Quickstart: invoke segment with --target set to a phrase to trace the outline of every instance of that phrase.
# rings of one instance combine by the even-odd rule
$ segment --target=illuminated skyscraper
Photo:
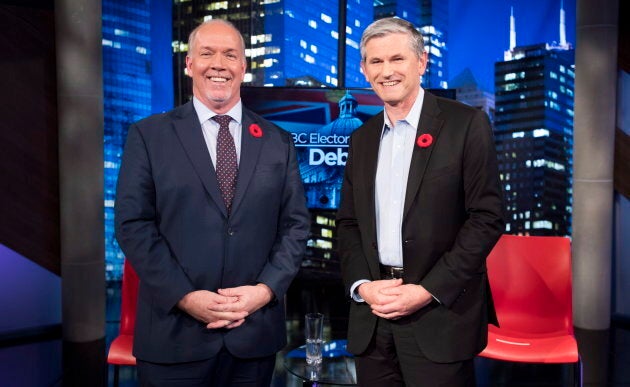
[[[359,47],[361,36],[364,30],[374,19],[372,2],[368,1],[352,0],[348,0],[346,10],[346,42],[345,71],[346,87],[370,87],[360,69],[360,65],[361,59]]]
[[[449,87],[456,90],[456,99],[459,101],[482,110],[487,114],[492,122],[494,122],[495,108],[495,97],[492,93],[482,90],[479,86],[477,81],[469,68],[467,68],[449,82]]]
[[[129,125],[155,112],[159,112],[172,107],[172,83],[163,81],[172,78],[172,73],[170,63],[164,66],[164,60],[152,60],[157,56],[162,55],[161,50],[168,49],[170,34],[164,36],[164,30],[150,28],[155,24],[160,25],[165,22],[170,22],[170,5],[166,8],[148,0],[131,2],[120,0],[103,0],[102,7],[103,81],[104,101],[104,208],[105,230],[105,258],[107,279],[120,279],[124,256],[115,239],[114,230],[114,209],[116,184],[124,145]]]
[[[274,10],[265,8],[264,2],[244,0],[237,2],[201,0],[174,0],[172,8],[172,38],[173,60],[175,99],[176,106],[185,102],[192,96],[192,82],[186,74],[185,58],[188,48],[188,38],[193,29],[203,21],[211,19],[229,19],[243,35],[247,49],[247,70],[245,81],[255,84],[264,77],[264,70],[261,53],[265,53],[265,44],[269,37],[264,35],[265,20]]]
[[[423,35],[429,62],[422,80],[422,87],[427,88],[448,88],[448,61],[447,52],[448,0],[376,0],[374,4],[374,19],[396,16],[406,20],[417,26]]]
[[[505,61],[495,63],[495,89],[496,97],[495,136],[499,161],[499,169],[505,193],[508,217],[506,231],[513,234],[538,235],[571,235],[572,185],[573,106],[574,86],[574,52],[567,42],[558,45],[542,44],[512,48],[506,52]]]
[[[389,17],[398,17],[406,20],[417,26],[419,26],[421,22],[421,8],[418,6],[419,0],[376,0],[374,3],[374,20]]]
[[[448,88],[448,54],[447,43],[448,39],[447,35],[448,25],[448,0],[421,0],[421,19],[419,25],[425,41],[425,49],[428,53],[428,59],[429,63],[426,72],[423,77],[423,88]]]

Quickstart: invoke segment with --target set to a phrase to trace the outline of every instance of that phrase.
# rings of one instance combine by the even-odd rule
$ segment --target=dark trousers
[[[211,387],[238,386],[247,387],[270,387],[275,363],[275,355],[261,358],[249,359],[234,358],[224,347],[215,357],[205,360],[184,363],[166,364],[153,363],[137,360],[137,366],[139,385],[143,387]]]
[[[394,324],[385,319],[379,318],[376,333],[366,351],[355,359],[357,373],[358,385],[362,387],[379,387],[383,386],[394,387],[435,387],[439,386],[458,387],[475,387],[475,376],[473,359],[461,362],[449,363],[435,363],[425,357],[417,344],[410,328],[404,325]]]

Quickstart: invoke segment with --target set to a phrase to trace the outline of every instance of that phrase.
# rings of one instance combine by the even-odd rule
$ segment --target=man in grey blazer
[[[230,22],[213,20],[199,26],[191,33],[186,66],[193,83],[193,100],[169,112],[152,116],[133,124],[129,131],[118,182],[115,219],[118,242],[137,272],[140,281],[133,354],[137,357],[140,384],[144,386],[269,386],[273,372],[276,352],[286,344],[285,313],[282,298],[301,265],[310,223],[293,143],[289,134],[242,106],[239,90],[246,70],[245,47],[242,36]]]
[[[428,65],[422,37],[412,24],[401,19],[388,18],[375,21],[364,31],[361,42],[362,70],[375,92],[384,101],[384,111],[369,120],[352,134],[342,191],[342,199],[337,218],[342,274],[351,302],[348,335],[348,350],[356,355],[357,377],[360,386],[469,386],[475,383],[473,357],[485,347],[487,340],[487,324],[496,320],[486,273],[485,259],[504,229],[502,196],[492,133],[487,117],[483,112],[454,101],[436,97],[420,88],[420,80]]]

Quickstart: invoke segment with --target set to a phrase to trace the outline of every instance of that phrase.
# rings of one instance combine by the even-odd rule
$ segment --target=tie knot
[[[229,115],[215,115],[215,116],[211,118],[218,123],[219,123],[220,127],[229,127],[229,124],[232,119]]]

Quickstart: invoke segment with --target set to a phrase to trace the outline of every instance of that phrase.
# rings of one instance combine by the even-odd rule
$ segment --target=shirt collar
[[[424,89],[420,86],[419,92],[413,105],[406,117],[401,121],[406,121],[410,125],[414,127],[418,127],[424,96]],[[384,123],[381,136],[385,133],[385,128],[391,128],[395,127],[391,123],[385,111],[383,112],[384,118]]]
[[[196,112],[199,120],[201,124],[213,117],[217,114],[206,106],[200,100],[193,96],[193,105]],[[240,99],[225,115],[228,115],[239,124],[242,124],[242,103]]]

